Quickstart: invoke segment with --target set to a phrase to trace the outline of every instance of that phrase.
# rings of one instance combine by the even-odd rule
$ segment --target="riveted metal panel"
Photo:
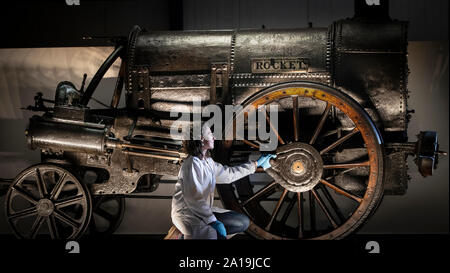
[[[229,50],[231,42],[231,31],[181,31],[177,32],[152,32],[142,33],[136,41],[134,66],[150,66],[151,73],[158,72],[162,72],[197,71],[209,71],[212,62],[223,62],[228,60]]]
[[[352,91],[358,96],[367,98],[362,104],[368,108],[374,109],[382,121],[380,125],[383,131],[406,131],[407,127],[406,111],[407,105],[407,76],[408,72],[406,55],[407,39],[407,23],[398,21],[378,22],[352,19],[338,21],[331,28],[332,34],[334,38],[332,52],[332,75],[336,86]]]
[[[252,64],[251,60],[257,58],[265,59],[282,58],[300,58],[308,60],[308,67],[307,72],[321,72],[326,71],[327,32],[326,28],[283,30],[249,30],[239,31],[236,35],[234,49],[235,52],[232,69],[234,73],[252,73]]]

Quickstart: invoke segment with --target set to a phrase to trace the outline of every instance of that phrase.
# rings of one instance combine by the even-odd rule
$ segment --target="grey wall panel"
[[[400,20],[405,20],[410,22],[409,29],[409,40],[448,40],[448,0],[390,0],[390,17]]]

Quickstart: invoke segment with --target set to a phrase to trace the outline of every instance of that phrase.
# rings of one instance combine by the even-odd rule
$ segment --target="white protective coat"
[[[201,159],[195,156],[189,156],[183,163],[178,176],[178,180],[175,186],[175,192],[172,199],[172,206],[171,215],[173,224],[184,234],[185,239],[217,239],[217,231],[207,224],[217,220],[212,212],[226,212],[230,210],[213,207],[215,184],[228,184],[255,172],[256,168],[253,162],[244,163],[238,166],[228,167],[216,162],[212,158]]]

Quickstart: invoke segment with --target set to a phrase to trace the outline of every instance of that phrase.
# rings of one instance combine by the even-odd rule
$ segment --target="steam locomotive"
[[[54,100],[47,100],[38,95],[31,110],[45,112],[31,118],[25,134],[29,148],[41,150],[41,162],[22,171],[10,185],[6,199],[6,217],[14,233],[21,238],[49,237],[66,239],[80,237],[93,225],[92,216],[103,202],[114,199],[119,208],[105,232],[113,232],[120,222],[124,209],[124,197],[138,193],[154,191],[163,176],[176,176],[186,155],[182,150],[182,138],[170,134],[170,128],[177,120],[170,111],[193,114],[192,100],[200,101],[202,108],[208,105],[242,105],[243,112],[271,105],[278,105],[277,146],[271,168],[257,172],[230,185],[218,185],[217,190],[224,207],[244,213],[252,220],[247,234],[262,239],[341,239],[356,231],[376,210],[384,195],[401,195],[406,193],[408,182],[407,156],[414,156],[420,173],[429,177],[437,165],[439,152],[436,132],[426,131],[419,132],[417,141],[408,143],[407,128],[412,113],[408,107],[407,22],[392,19],[354,18],[336,21],[327,28],[312,28],[281,30],[191,31],[147,31],[135,25],[127,38],[115,39],[115,49],[103,63],[86,88],[77,89],[73,83],[65,81],[58,84]],[[247,135],[242,139],[226,139],[217,143],[212,155],[216,161],[229,165],[235,165],[258,156],[264,140],[249,139]],[[122,63],[108,109],[92,109],[87,106],[104,74],[119,57]],[[233,119],[224,123],[222,135],[233,134]],[[126,108],[118,107],[124,88]],[[249,127],[246,115],[243,122]]]

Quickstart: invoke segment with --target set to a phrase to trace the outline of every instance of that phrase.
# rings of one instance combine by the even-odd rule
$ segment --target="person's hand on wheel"
[[[226,237],[227,234],[226,231],[224,224],[221,221],[217,220],[213,222],[208,225],[211,225],[219,234],[220,235],[224,237]]]
[[[270,162],[269,164],[270,158],[276,158],[276,155],[274,154],[263,154],[257,161],[257,167],[262,167],[264,170],[271,167]]]

